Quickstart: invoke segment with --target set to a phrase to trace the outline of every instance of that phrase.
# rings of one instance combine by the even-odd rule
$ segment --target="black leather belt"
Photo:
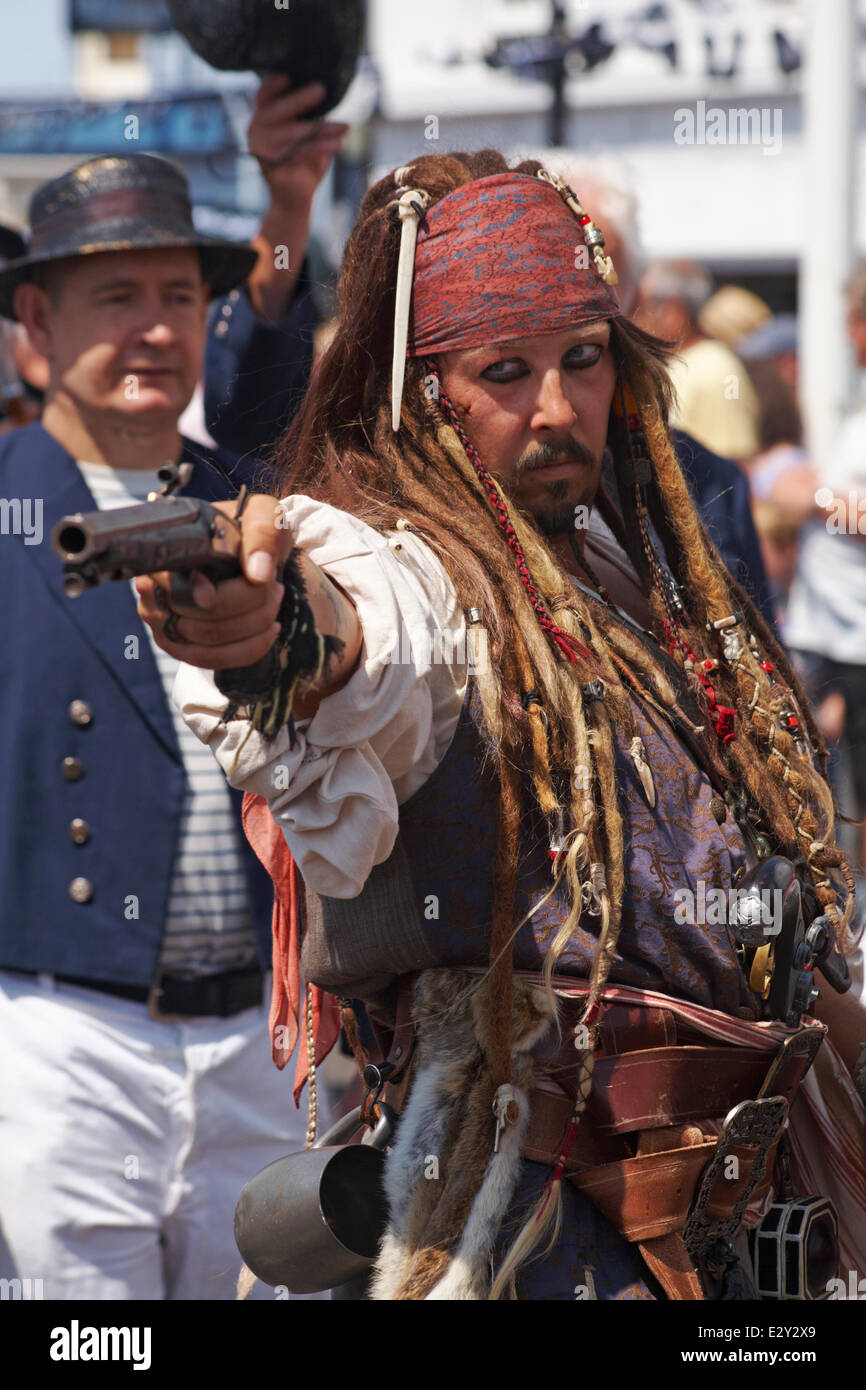
[[[231,1017],[245,1009],[259,1005],[263,1002],[264,974],[258,966],[215,974],[189,978],[159,974],[155,986],[139,986],[117,982],[100,981],[63,974],[53,974],[56,981],[139,1002],[149,1003],[151,1016],[155,1018],[214,1017]],[[36,971],[15,971],[20,974],[37,975]]]

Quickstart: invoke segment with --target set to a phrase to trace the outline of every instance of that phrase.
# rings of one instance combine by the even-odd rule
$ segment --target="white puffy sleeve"
[[[465,619],[449,577],[434,551],[412,532],[399,532],[391,540],[346,513],[303,496],[292,496],[281,504],[298,545],[346,592],[355,604],[364,636],[358,667],[345,686],[323,700],[312,718],[296,722],[296,746],[290,749],[287,727],[270,744],[243,719],[221,722],[227,704],[208,671],[181,665],[173,698],[194,734],[211,748],[232,786],[264,796],[306,883],[316,892],[340,898],[356,897],[373,867],[388,858],[397,836],[398,806],[423,785],[445,753],[456,728],[467,682]]]

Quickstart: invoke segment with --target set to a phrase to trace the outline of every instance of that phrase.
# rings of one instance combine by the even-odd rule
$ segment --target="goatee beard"
[[[551,506],[535,509],[533,513],[534,519],[542,533],[549,537],[572,532],[575,526],[576,504],[560,501],[568,496],[569,484],[567,479],[556,479],[545,485],[551,499]]]
[[[548,500],[533,507],[531,514],[536,524],[545,536],[549,537],[574,532],[579,506],[588,506],[583,496],[567,501],[573,482],[566,478],[557,478],[544,483],[544,494]],[[588,466],[594,470],[596,461],[591,451],[568,435],[562,435],[535,446],[527,450],[517,462],[514,482],[518,483],[527,473],[545,465],[565,458]]]

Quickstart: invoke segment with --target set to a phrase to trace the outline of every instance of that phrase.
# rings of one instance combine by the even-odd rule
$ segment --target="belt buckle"
[[[147,1005],[149,1016],[156,1021],[165,1022],[187,1022],[188,1015],[169,1014],[161,1011],[159,1001],[163,993],[162,982],[166,977],[166,971],[162,968],[158,968],[156,978],[150,992]]]
[[[801,1081],[813,1064],[818,1051],[827,1033],[827,1026],[817,1026],[813,1024],[802,1028],[784,1039],[771,1065],[758,1093],[758,1100],[772,1093],[772,1087],[776,1085],[788,1062],[795,1058],[804,1057],[807,1061]]]
[[[788,1103],[783,1097],[763,1097],[738,1104],[727,1115],[714,1153],[705,1170],[699,1191],[683,1231],[683,1240],[693,1261],[704,1264],[713,1276],[720,1277],[733,1256],[732,1243],[740,1227],[751,1195],[765,1175],[768,1155],[786,1127],[788,1118]],[[722,1220],[714,1220],[705,1212],[718,1178],[724,1177],[724,1165],[736,1147],[742,1143],[758,1148],[748,1179],[733,1208],[730,1216]]]

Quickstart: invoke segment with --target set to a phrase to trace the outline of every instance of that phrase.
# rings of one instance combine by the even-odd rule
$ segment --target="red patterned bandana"
[[[615,292],[601,278],[585,246],[582,226],[553,185],[531,175],[505,172],[467,183],[429,208],[418,232],[408,350],[409,357],[548,334],[621,314]]]

